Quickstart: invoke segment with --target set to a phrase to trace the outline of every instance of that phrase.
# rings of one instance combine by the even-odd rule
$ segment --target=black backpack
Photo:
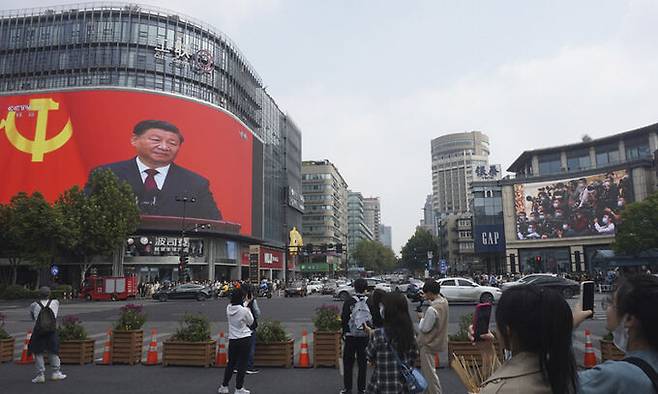
[[[40,301],[36,301],[41,308],[41,309],[37,318],[35,326],[35,331],[41,334],[48,334],[52,333],[56,331],[56,318],[53,311],[50,307],[51,300],[48,300],[45,306]]]

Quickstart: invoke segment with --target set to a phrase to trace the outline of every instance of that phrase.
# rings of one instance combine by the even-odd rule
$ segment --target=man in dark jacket
[[[42,308],[48,307],[52,312],[56,320],[59,307],[59,303],[56,299],[50,300],[50,294],[51,292],[49,287],[41,287],[39,300],[30,305],[30,315],[35,324],[33,332],[28,348],[31,353],[35,355],[37,375],[32,381],[34,383],[45,383],[45,374],[44,353],[48,351],[50,365],[53,371],[51,376],[51,380],[64,380],[67,376],[60,371],[59,346],[59,341],[56,330],[47,333],[41,332],[37,321]]]
[[[358,327],[354,325],[355,320],[353,314],[357,302],[366,303],[367,299],[365,293],[367,289],[367,280],[361,278],[354,280],[354,284],[355,295],[346,300],[343,305],[341,317],[342,321],[342,330],[344,341],[343,360],[344,372],[343,376],[344,380],[344,388],[340,394],[350,394],[352,389],[352,384],[353,378],[352,373],[355,357],[358,363],[358,378],[357,383],[358,389],[358,393],[364,393],[366,386],[366,378],[367,366],[366,349],[369,339],[369,331],[367,326]]]
[[[187,217],[215,220],[221,220],[222,216],[209,188],[209,181],[204,177],[174,163],[184,140],[182,133],[175,125],[161,120],[144,120],[135,125],[131,142],[138,156],[128,160],[103,165],[93,170],[92,173],[99,169],[109,169],[121,180],[128,182],[136,195],[141,213],[147,215]],[[186,198],[189,204],[180,202],[180,198]]]

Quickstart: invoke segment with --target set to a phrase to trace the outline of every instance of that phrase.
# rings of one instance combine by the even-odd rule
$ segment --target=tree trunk
[[[17,266],[12,264],[11,267],[11,285],[16,285],[17,281]]]
[[[92,264],[87,262],[86,262],[80,265],[81,274],[80,272],[80,285],[84,282],[87,271],[91,268]]]

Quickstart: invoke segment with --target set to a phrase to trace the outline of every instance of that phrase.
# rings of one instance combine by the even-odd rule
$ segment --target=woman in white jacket
[[[229,331],[228,364],[225,370],[223,382],[219,388],[217,393],[224,394],[229,393],[228,385],[232,377],[234,369],[237,369],[236,388],[235,394],[248,394],[251,392],[243,387],[249,353],[250,349],[251,331],[249,327],[253,322],[254,318],[250,310],[246,305],[251,301],[249,296],[245,302],[245,293],[240,289],[235,289],[231,294],[231,301],[227,308],[227,315],[229,326]]]

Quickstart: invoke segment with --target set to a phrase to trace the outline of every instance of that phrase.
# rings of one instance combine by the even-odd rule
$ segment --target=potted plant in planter
[[[339,362],[341,349],[341,326],[340,311],[338,307],[334,305],[323,305],[316,309],[316,313],[313,320],[315,328],[313,334],[313,356],[312,363],[314,367],[320,366],[337,367]]]
[[[207,317],[200,314],[186,314],[181,322],[181,327],[178,328],[175,334],[163,342],[163,366],[173,365],[196,366],[208,367],[212,365],[215,357],[216,341],[211,340],[210,331],[210,324]]]
[[[0,312],[0,363],[12,361],[13,357],[15,339],[8,334],[4,328],[4,324],[6,316]]]
[[[469,327],[472,323],[473,313],[464,315],[460,318],[459,329],[455,335],[448,335],[448,353],[449,361],[448,365],[450,366],[455,356],[463,357],[466,362],[470,362],[477,363],[478,366],[482,366],[482,358],[479,351],[468,338]],[[502,359],[502,349],[497,339],[494,342],[494,346],[499,359]]]
[[[619,361],[625,358],[625,353],[620,350],[613,342],[613,335],[610,331],[606,336],[602,337],[600,341],[601,356],[602,362],[609,360]]]
[[[143,333],[142,327],[146,321],[146,316],[141,305],[131,304],[127,304],[120,309],[120,315],[112,332],[111,347],[111,363],[122,363],[132,365],[141,362],[142,355]]]
[[[256,332],[256,348],[254,362],[254,366],[278,366],[287,368],[291,368],[293,364],[294,352],[294,341],[286,332],[280,321],[264,320],[258,324]]]
[[[95,340],[88,339],[86,331],[82,325],[80,319],[76,316],[70,315],[64,317],[62,324],[58,327],[57,332],[60,342],[59,356],[62,364],[78,364],[82,365],[86,363],[92,363],[94,359],[94,354]]]

